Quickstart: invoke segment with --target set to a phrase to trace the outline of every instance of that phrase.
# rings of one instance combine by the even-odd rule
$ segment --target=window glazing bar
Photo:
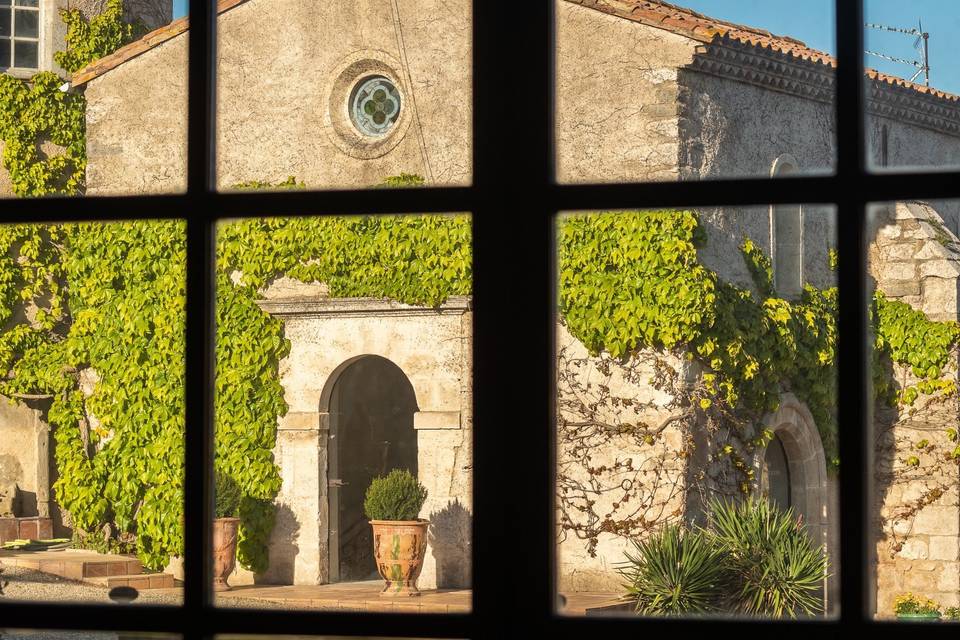
[[[839,403],[840,495],[841,541],[839,558],[841,623],[850,630],[867,621],[870,590],[868,551],[873,534],[868,525],[869,485],[867,370],[868,357],[866,201],[875,194],[867,190],[864,117],[863,10],[861,0],[836,0],[837,72],[836,114],[837,148],[837,178],[833,188],[839,211],[837,244],[839,253],[838,398],[844,399]]]
[[[206,197],[215,187],[215,95],[216,0],[192,0],[189,4],[189,38],[187,198],[186,207],[178,212],[187,218],[187,263],[185,389],[185,447],[184,616],[185,620],[200,618],[211,602],[212,524],[213,432],[214,294],[213,221],[204,210]]]

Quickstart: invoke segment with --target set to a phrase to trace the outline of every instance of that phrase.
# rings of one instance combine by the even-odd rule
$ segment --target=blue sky
[[[831,53],[835,53],[834,32],[833,0],[673,0],[673,2],[717,18],[766,29],[778,35],[788,35],[804,41],[808,46]],[[916,28],[918,20],[922,20],[924,29],[930,33],[931,84],[949,92],[960,94],[960,67],[955,42],[960,39],[960,3],[956,0],[865,0],[866,22],[885,24],[891,26]],[[912,47],[914,38],[904,35],[867,30],[867,49],[901,58],[919,60],[919,52]],[[909,78],[913,72],[912,68],[869,56],[867,60],[868,65],[889,74]],[[174,16],[178,17],[185,14],[188,0],[174,0]]]
[[[835,54],[835,25],[832,0],[808,0],[801,2],[794,0],[672,0],[675,3],[714,17],[766,29],[778,35],[788,35],[803,41],[813,48]],[[919,19],[930,36],[931,85],[947,91],[960,94],[960,66],[958,60],[956,43],[960,35],[960,3],[955,0],[863,0],[866,22],[906,28],[916,28]],[[866,49],[892,56],[918,61],[921,55],[913,47],[914,37],[867,29],[866,34]],[[866,60],[867,65],[892,75],[909,78],[916,71],[911,67],[889,62],[869,55]]]

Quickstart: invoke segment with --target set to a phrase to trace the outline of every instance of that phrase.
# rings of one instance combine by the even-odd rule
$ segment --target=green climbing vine
[[[19,196],[74,195],[83,192],[86,164],[85,123],[86,100],[82,94],[60,91],[65,81],[52,72],[46,71],[34,75],[28,82],[6,74],[0,74],[0,140],[4,144],[3,165],[9,175],[14,193]],[[67,26],[65,49],[54,54],[55,61],[68,72],[75,72],[95,60],[138,38],[145,30],[141,24],[131,25],[123,22],[123,0],[108,0],[102,13],[89,20],[77,9],[61,10],[61,17]]]
[[[799,301],[790,301],[774,296],[769,260],[749,238],[740,248],[760,294],[723,281],[698,261],[696,248],[704,239],[695,214],[687,211],[615,212],[573,216],[564,220],[560,233],[560,310],[571,333],[594,353],[605,351],[618,358],[642,348],[667,349],[683,348],[702,365],[705,395],[697,401],[703,411],[720,402],[722,411],[740,412],[742,421],[758,423],[763,414],[777,409],[781,392],[791,390],[805,401],[813,414],[831,462],[837,463],[835,405],[836,288],[823,290],[807,285]]]
[[[781,299],[775,291],[770,260],[749,237],[741,243],[741,254],[756,286],[750,290],[722,280],[697,259],[703,236],[695,213],[684,211],[590,213],[564,217],[559,230],[560,313],[568,332],[587,348],[588,358],[561,347],[558,366],[558,437],[564,461],[559,464],[558,492],[562,534],[576,533],[593,553],[602,532],[636,537],[677,514],[676,503],[684,491],[750,491],[756,480],[748,457],[767,446],[773,435],[762,423],[763,416],[777,409],[783,392],[794,392],[810,410],[819,431],[829,467],[839,467],[837,444],[836,349],[837,289],[805,285],[798,300]],[[893,409],[893,421],[914,417],[920,404],[935,409],[957,400],[956,364],[960,331],[958,323],[933,321],[922,312],[877,292],[872,303],[876,399]],[[955,411],[932,420],[943,429],[947,449],[938,453],[932,438],[919,438],[899,464],[910,473],[938,477],[937,464],[959,464],[960,446]],[[670,480],[669,460],[691,456],[699,444],[691,432],[707,433],[707,462],[683,490]],[[943,495],[945,488],[931,480],[929,490],[892,517],[903,522]],[[684,439],[666,449],[661,438],[669,424],[686,424]],[[694,381],[677,369],[676,359],[691,361],[697,373]],[[669,400],[642,399],[651,387]],[[829,250],[829,268],[836,270],[837,253]],[[635,454],[609,457],[610,448]],[[907,478],[900,470],[893,482]]]
[[[24,225],[0,227],[0,317],[6,324],[0,335],[0,360],[10,375],[0,386],[0,393],[17,398],[51,397],[47,418],[54,427],[59,478],[54,487],[58,503],[69,512],[79,536],[97,546],[105,539],[135,549],[146,566],[159,569],[182,550],[184,314],[185,286],[185,230],[182,222],[140,221],[103,224]],[[236,481],[242,493],[239,561],[258,572],[267,568],[267,542],[273,523],[273,503],[282,483],[273,456],[278,416],[286,412],[278,366],[290,349],[281,323],[256,305],[260,291],[279,275],[328,283],[331,296],[389,297],[412,304],[438,305],[449,296],[469,293],[471,271],[469,219],[465,216],[356,217],[250,219],[222,224],[217,237],[216,466]],[[418,180],[409,176],[392,181],[410,185]]]

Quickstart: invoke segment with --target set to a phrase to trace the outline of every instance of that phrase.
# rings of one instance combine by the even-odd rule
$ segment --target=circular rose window
[[[384,76],[373,76],[362,80],[352,92],[351,103],[351,118],[354,124],[361,133],[370,136],[382,136],[389,132],[399,118],[401,106],[401,100],[399,92],[394,84]]]

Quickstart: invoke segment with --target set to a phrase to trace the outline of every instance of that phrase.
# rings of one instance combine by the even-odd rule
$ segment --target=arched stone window
[[[883,125],[881,129],[880,150],[880,167],[886,167],[889,163],[889,131],[887,125]]]
[[[771,206],[770,225],[774,286],[780,296],[790,299],[799,297],[803,284],[803,214],[801,205],[786,204]],[[776,159],[771,170],[771,177],[787,175],[797,172],[798,168],[797,162],[792,156],[785,154]]]
[[[823,446],[812,416],[806,406],[791,393],[782,395],[779,409],[765,418],[764,427],[773,430],[774,437],[765,450],[758,451],[754,456],[753,463],[757,479],[757,492],[780,507],[791,507],[802,520],[813,541],[819,544],[826,544],[828,505],[828,482]]]

